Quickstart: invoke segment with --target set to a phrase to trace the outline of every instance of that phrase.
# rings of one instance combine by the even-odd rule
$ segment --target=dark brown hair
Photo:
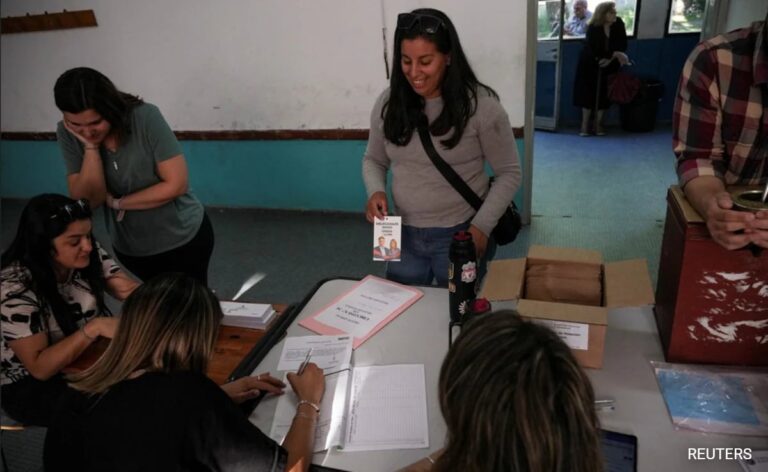
[[[444,452],[436,461],[435,471],[599,472],[603,469],[599,446],[599,426],[594,407],[594,394],[589,380],[563,341],[548,328],[523,320],[515,311],[499,311],[473,320],[466,326],[451,348],[442,366],[439,382],[439,395],[441,410],[447,425],[447,440]]]
[[[130,132],[131,114],[135,107],[144,103],[142,99],[135,95],[129,94],[118,90],[111,80],[99,71],[86,67],[78,67],[66,71],[57,80],[54,87],[54,96],[56,105],[62,112],[79,113],[89,109],[93,109],[110,124],[117,136],[120,144]]]

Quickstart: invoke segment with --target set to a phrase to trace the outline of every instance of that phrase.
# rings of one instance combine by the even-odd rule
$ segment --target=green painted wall
[[[183,141],[182,145],[189,166],[191,187],[204,204],[211,206],[272,208],[363,212],[366,198],[361,176],[361,160],[366,145],[365,141],[295,141]],[[66,193],[65,168],[56,142],[47,141],[0,141],[0,198],[27,198],[43,192]],[[523,140],[518,140],[519,154],[523,157]],[[517,200],[520,206],[522,192],[519,192]]]

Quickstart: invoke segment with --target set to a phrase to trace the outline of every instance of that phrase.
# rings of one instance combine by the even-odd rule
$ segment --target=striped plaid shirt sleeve
[[[718,66],[712,50],[701,43],[694,49],[685,63],[678,87],[673,116],[673,146],[677,161],[677,172],[681,187],[694,178],[701,176],[713,176],[724,179],[727,163],[724,159],[725,148],[721,134],[722,112],[719,99],[721,94],[720,85],[716,79]]]

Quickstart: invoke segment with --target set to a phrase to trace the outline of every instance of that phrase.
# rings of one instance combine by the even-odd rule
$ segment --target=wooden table
[[[227,379],[242,360],[265,334],[265,330],[250,329],[227,326],[220,326],[213,354],[208,365],[207,375],[219,385],[226,383]],[[86,369],[96,361],[104,352],[109,345],[110,339],[100,338],[81,354],[78,359],[63,370],[64,373],[71,373]],[[270,327],[288,306],[282,304],[272,304],[278,315],[272,320]]]

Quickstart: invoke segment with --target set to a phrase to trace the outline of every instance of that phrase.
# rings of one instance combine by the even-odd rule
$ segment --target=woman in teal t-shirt
[[[57,138],[65,160],[69,193],[74,198],[87,198],[94,208],[104,204],[105,218],[115,253],[124,266],[144,281],[161,272],[184,272],[207,284],[207,271],[214,244],[213,228],[202,205],[188,188],[188,170],[179,142],[156,106],[145,102],[137,96],[119,91],[107,77],[93,69],[80,67],[67,71],[59,77],[54,88],[55,102],[64,115],[57,128]]]

